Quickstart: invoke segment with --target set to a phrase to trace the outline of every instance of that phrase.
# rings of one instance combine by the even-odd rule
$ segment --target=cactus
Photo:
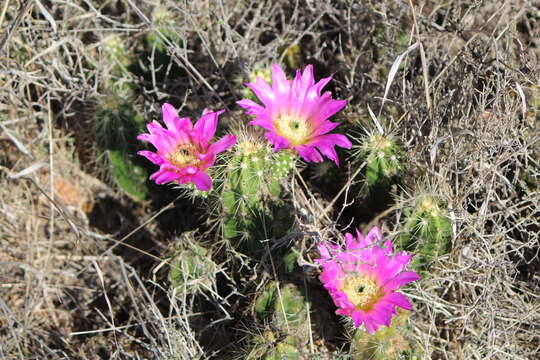
[[[255,336],[252,342],[251,350],[246,358],[251,359],[301,359],[301,354],[308,343],[310,331],[308,319],[310,305],[298,287],[293,284],[280,285],[276,282],[270,282],[265,288],[255,302],[254,308],[256,313],[269,324],[265,329],[262,334]]]
[[[103,46],[102,48],[108,61],[115,66],[118,72],[125,72],[128,65],[132,62],[132,58],[127,48],[126,47],[125,42],[118,34],[114,34],[109,36],[103,40]]]
[[[142,118],[133,105],[135,101],[134,83],[130,81],[131,75],[128,69],[133,61],[133,57],[127,48],[126,43],[119,35],[113,34],[102,41],[102,50],[105,56],[105,60],[110,63],[110,74],[103,83],[103,91],[104,95],[97,99],[96,118],[94,122],[94,130],[98,151],[106,155],[101,157],[103,169],[109,169],[108,175],[122,191],[135,200],[140,201],[145,199],[148,191],[146,185],[147,173],[144,167],[138,165],[138,159],[135,154],[138,149],[136,137],[143,127],[143,122]]]
[[[355,360],[363,360],[368,359],[373,360],[420,359],[420,353],[415,347],[411,347],[406,324],[408,312],[400,310],[398,315],[393,317],[392,322],[390,327],[383,327],[373,334],[368,333],[362,329],[356,329],[351,340],[350,359]]]
[[[142,118],[133,107],[133,101],[120,95],[119,90],[109,93],[98,101],[98,107],[96,112],[95,131],[96,140],[99,151],[106,153],[105,163],[110,169],[109,174],[121,190],[134,199],[139,201],[145,199],[147,195],[147,189],[146,185],[147,173],[145,169],[137,164],[136,151],[136,136],[142,128]]]
[[[277,338],[275,332],[269,329],[265,329],[261,334],[254,337],[249,351],[245,358],[247,360],[284,360],[288,359],[292,360],[301,359],[300,354],[291,342],[292,341],[291,337]]]
[[[121,189],[128,195],[134,199],[140,201],[145,199],[148,191],[146,185],[147,174],[145,169],[138,165],[134,164],[133,160],[129,158],[127,154],[117,150],[112,150],[107,152],[109,162],[111,169],[111,174],[117,185]]]
[[[104,76],[104,87],[108,92],[121,93],[123,98],[132,96],[134,86],[132,82],[130,81],[131,75],[128,69],[134,61],[133,56],[126,46],[126,40],[121,38],[119,35],[113,34],[103,40],[102,50],[105,56],[105,60],[110,64],[108,76]]]
[[[285,152],[272,154],[268,148],[253,140],[246,140],[238,143],[236,153],[232,156],[225,174],[225,178],[221,194],[222,207],[225,213],[223,231],[225,237],[230,239],[235,238],[252,239],[248,244],[248,250],[255,250],[260,248],[259,239],[267,238],[265,224],[271,222],[265,221],[273,217],[272,210],[268,203],[268,199],[278,204],[281,190],[279,181],[288,175],[294,163],[292,154]]]
[[[215,276],[219,269],[218,265],[212,261],[206,249],[195,243],[188,241],[186,247],[175,254],[169,262],[171,264],[169,272],[169,276],[172,287],[178,291],[194,294],[201,293],[215,288]]]
[[[373,132],[367,139],[363,146],[364,150],[367,155],[366,178],[368,185],[370,189],[381,187],[385,187],[388,185],[401,174],[403,167],[401,162],[402,152],[392,135],[381,135]]]
[[[409,250],[416,253],[412,262],[426,267],[435,258],[448,252],[449,244],[451,236],[451,223],[445,211],[441,206],[437,198],[431,195],[420,195],[417,200],[415,207],[411,210],[406,211],[409,213],[404,224],[404,231],[398,238],[398,244],[403,249]]]
[[[164,53],[166,49],[166,44],[164,41],[162,36],[164,36],[174,44],[181,45],[182,38],[174,28],[176,21],[172,12],[165,6],[159,5],[154,8],[152,15],[152,21],[154,30],[149,32],[146,37],[146,42],[149,47],[155,46],[157,51],[161,53]]]

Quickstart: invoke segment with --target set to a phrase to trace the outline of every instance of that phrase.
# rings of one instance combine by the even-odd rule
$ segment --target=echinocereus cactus
[[[391,134],[382,135],[377,133],[373,133],[366,139],[363,148],[367,158],[366,177],[367,182],[370,188],[377,188],[377,186],[382,186],[390,184],[393,178],[397,177],[403,170],[403,166],[401,162],[402,151]]]
[[[245,359],[300,359],[301,355],[309,341],[309,336],[311,332],[310,325],[308,320],[310,304],[298,286],[292,283],[281,285],[276,282],[271,282],[264,287],[261,294],[257,297],[254,308],[255,312],[269,323],[270,327],[260,335],[253,338],[250,354]]]
[[[397,313],[396,306],[410,311],[412,307],[406,296],[396,290],[408,283],[419,279],[419,275],[413,271],[404,271],[413,256],[403,251],[394,254],[391,239],[383,242],[382,233],[378,227],[373,227],[365,237],[357,230],[357,240],[349,232],[345,236],[346,248],[343,249],[336,245],[325,243],[318,244],[321,258],[316,260],[323,268],[320,279],[338,308],[335,313],[351,317],[356,328],[364,324],[366,330],[371,334],[378,330],[381,325],[390,326],[392,315]]]
[[[221,191],[222,211],[219,216],[223,221],[224,236],[229,239],[238,238],[249,241],[246,245],[251,251],[263,249],[259,240],[268,238],[271,229],[265,225],[272,216],[272,208],[279,203],[281,188],[280,181],[287,176],[294,165],[293,155],[287,152],[274,153],[266,146],[261,144],[259,140],[249,135],[239,135],[240,139],[224,173],[225,177]]]
[[[445,208],[441,206],[441,201],[435,196],[427,194],[420,194],[416,199],[414,208],[405,211],[406,219],[403,232],[398,238],[400,247],[407,250],[414,251],[417,255],[414,262],[426,269],[432,261],[448,252],[452,233],[451,226],[451,221]]]
[[[272,69],[272,85],[270,86],[264,79],[259,77],[256,82],[245,84],[254,92],[264,105],[262,106],[249,99],[244,99],[236,103],[246,109],[247,113],[256,116],[249,124],[260,126],[267,130],[265,136],[269,142],[273,144],[275,152],[281,149],[292,149],[307,162],[322,162],[322,154],[339,165],[339,160],[334,147],[351,148],[352,144],[344,134],[326,134],[340,124],[327,120],[346,105],[346,100],[333,100],[330,92],[320,93],[325,85],[330,81],[331,77],[324,78],[315,84],[312,65],[308,65],[303,72],[297,70],[295,80],[288,80],[280,66],[273,64]]]
[[[139,151],[138,154],[144,156],[153,163],[160,166],[159,170],[149,177],[158,184],[176,181],[181,184],[192,183],[201,191],[207,191],[211,189],[212,181],[206,170],[213,165],[216,159],[216,155],[234,145],[236,141],[235,136],[228,134],[213,144],[209,144],[216,131],[218,118],[223,111],[214,112],[204,111],[201,118],[193,126],[189,118],[179,118],[174,107],[169,104],[164,104],[162,108],[163,112],[163,120],[168,128],[163,128],[156,120],[146,126],[150,132],[138,135],[137,139],[149,142],[156,148],[156,152],[146,151]]]

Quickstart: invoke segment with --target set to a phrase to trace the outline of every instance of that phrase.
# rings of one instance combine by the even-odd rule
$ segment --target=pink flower
[[[307,162],[321,162],[324,155],[339,165],[339,161],[334,146],[338,146],[349,149],[353,146],[346,136],[339,134],[326,134],[340,124],[327,120],[346,105],[345,100],[333,100],[330,92],[326,92],[321,95],[321,91],[332,78],[327,76],[315,84],[312,65],[308,65],[302,74],[298,69],[293,81],[288,80],[280,66],[273,64],[272,69],[272,86],[259,77],[255,83],[245,84],[254,92],[264,105],[264,107],[246,98],[236,103],[246,109],[248,114],[255,115],[255,119],[249,124],[257,125],[269,131],[264,134],[268,141],[274,145],[274,152],[283,149],[293,149]]]
[[[205,110],[199,120],[193,126],[189,118],[179,118],[175,109],[172,105],[166,103],[162,106],[163,120],[167,128],[163,128],[158,122],[154,121],[147,125],[149,133],[138,134],[137,139],[149,142],[156,148],[156,152],[146,151],[139,151],[138,154],[144,156],[153,163],[160,166],[159,170],[149,177],[158,184],[176,181],[181,184],[192,183],[201,191],[211,190],[212,180],[205,171],[214,164],[217,154],[229,148],[235,144],[236,140],[235,136],[228,134],[213,144],[209,143],[215,134],[219,115],[225,111],[212,112]]]
[[[357,240],[349,233],[345,234],[346,250],[342,249],[336,245],[325,243],[318,244],[321,258],[316,260],[323,268],[320,279],[332,298],[337,307],[336,314],[351,316],[356,328],[364,324],[367,331],[372,335],[381,325],[390,326],[392,315],[397,314],[396,306],[410,311],[412,307],[405,295],[396,291],[402,286],[408,283],[419,279],[419,275],[413,271],[403,271],[413,256],[403,251],[394,254],[391,240],[387,240],[380,246],[375,243],[382,242],[382,233],[378,227],[373,227],[365,237],[357,230]]]

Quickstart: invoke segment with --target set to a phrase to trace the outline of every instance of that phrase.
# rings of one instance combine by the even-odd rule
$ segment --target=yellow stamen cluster
[[[353,275],[348,275],[344,280],[340,290],[346,294],[349,301],[358,309],[365,310],[369,310],[373,304],[377,302],[383,295],[382,290],[375,280],[367,276],[360,274]]]
[[[187,166],[197,166],[200,161],[194,154],[195,148],[193,144],[183,144],[178,146],[175,150],[168,158],[171,163],[172,164],[180,169]]]
[[[279,135],[284,137],[290,141],[293,146],[299,145],[307,143],[308,140],[312,132],[312,130],[308,122],[304,119],[295,117],[286,114],[278,117],[274,120],[274,124],[276,131]]]

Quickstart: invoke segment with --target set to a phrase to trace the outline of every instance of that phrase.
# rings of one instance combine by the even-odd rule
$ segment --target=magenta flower
[[[308,65],[302,74],[298,69],[294,80],[289,81],[280,66],[273,64],[272,69],[272,86],[261,78],[257,78],[256,82],[246,84],[257,96],[265,106],[262,106],[246,98],[236,103],[246,109],[248,114],[255,115],[255,119],[249,124],[257,125],[269,131],[264,134],[268,141],[274,145],[274,152],[283,149],[293,149],[307,162],[321,162],[324,155],[339,165],[339,161],[334,146],[336,145],[348,149],[352,147],[351,142],[343,134],[326,134],[340,124],[327,120],[346,105],[346,101],[332,99],[331,93],[327,91],[321,95],[321,91],[332,78],[327,76],[315,84],[312,65]]]
[[[413,256],[403,251],[393,254],[393,247],[390,239],[380,246],[375,243],[382,242],[382,233],[378,227],[373,227],[365,237],[357,230],[358,241],[350,233],[345,234],[346,250],[342,249],[336,245],[324,243],[319,244],[321,259],[315,260],[324,268],[319,278],[337,306],[336,314],[351,316],[356,328],[364,324],[367,331],[372,334],[382,325],[390,326],[393,313],[397,314],[396,307],[411,310],[412,306],[408,300],[403,294],[396,291],[402,286],[408,283],[419,279],[419,275],[413,271],[403,271]]]
[[[166,103],[162,105],[163,120],[167,128],[163,128],[158,122],[154,121],[147,125],[149,133],[138,134],[137,139],[149,142],[156,148],[156,152],[146,151],[139,151],[138,154],[144,156],[153,163],[160,166],[159,170],[149,177],[158,184],[176,181],[181,184],[192,183],[201,191],[207,191],[211,189],[212,181],[206,170],[214,164],[217,154],[229,148],[235,144],[236,140],[235,136],[228,134],[213,144],[209,143],[215,134],[219,115],[225,111],[212,112],[205,110],[199,120],[193,126],[189,118],[179,118],[175,109],[172,105]]]

